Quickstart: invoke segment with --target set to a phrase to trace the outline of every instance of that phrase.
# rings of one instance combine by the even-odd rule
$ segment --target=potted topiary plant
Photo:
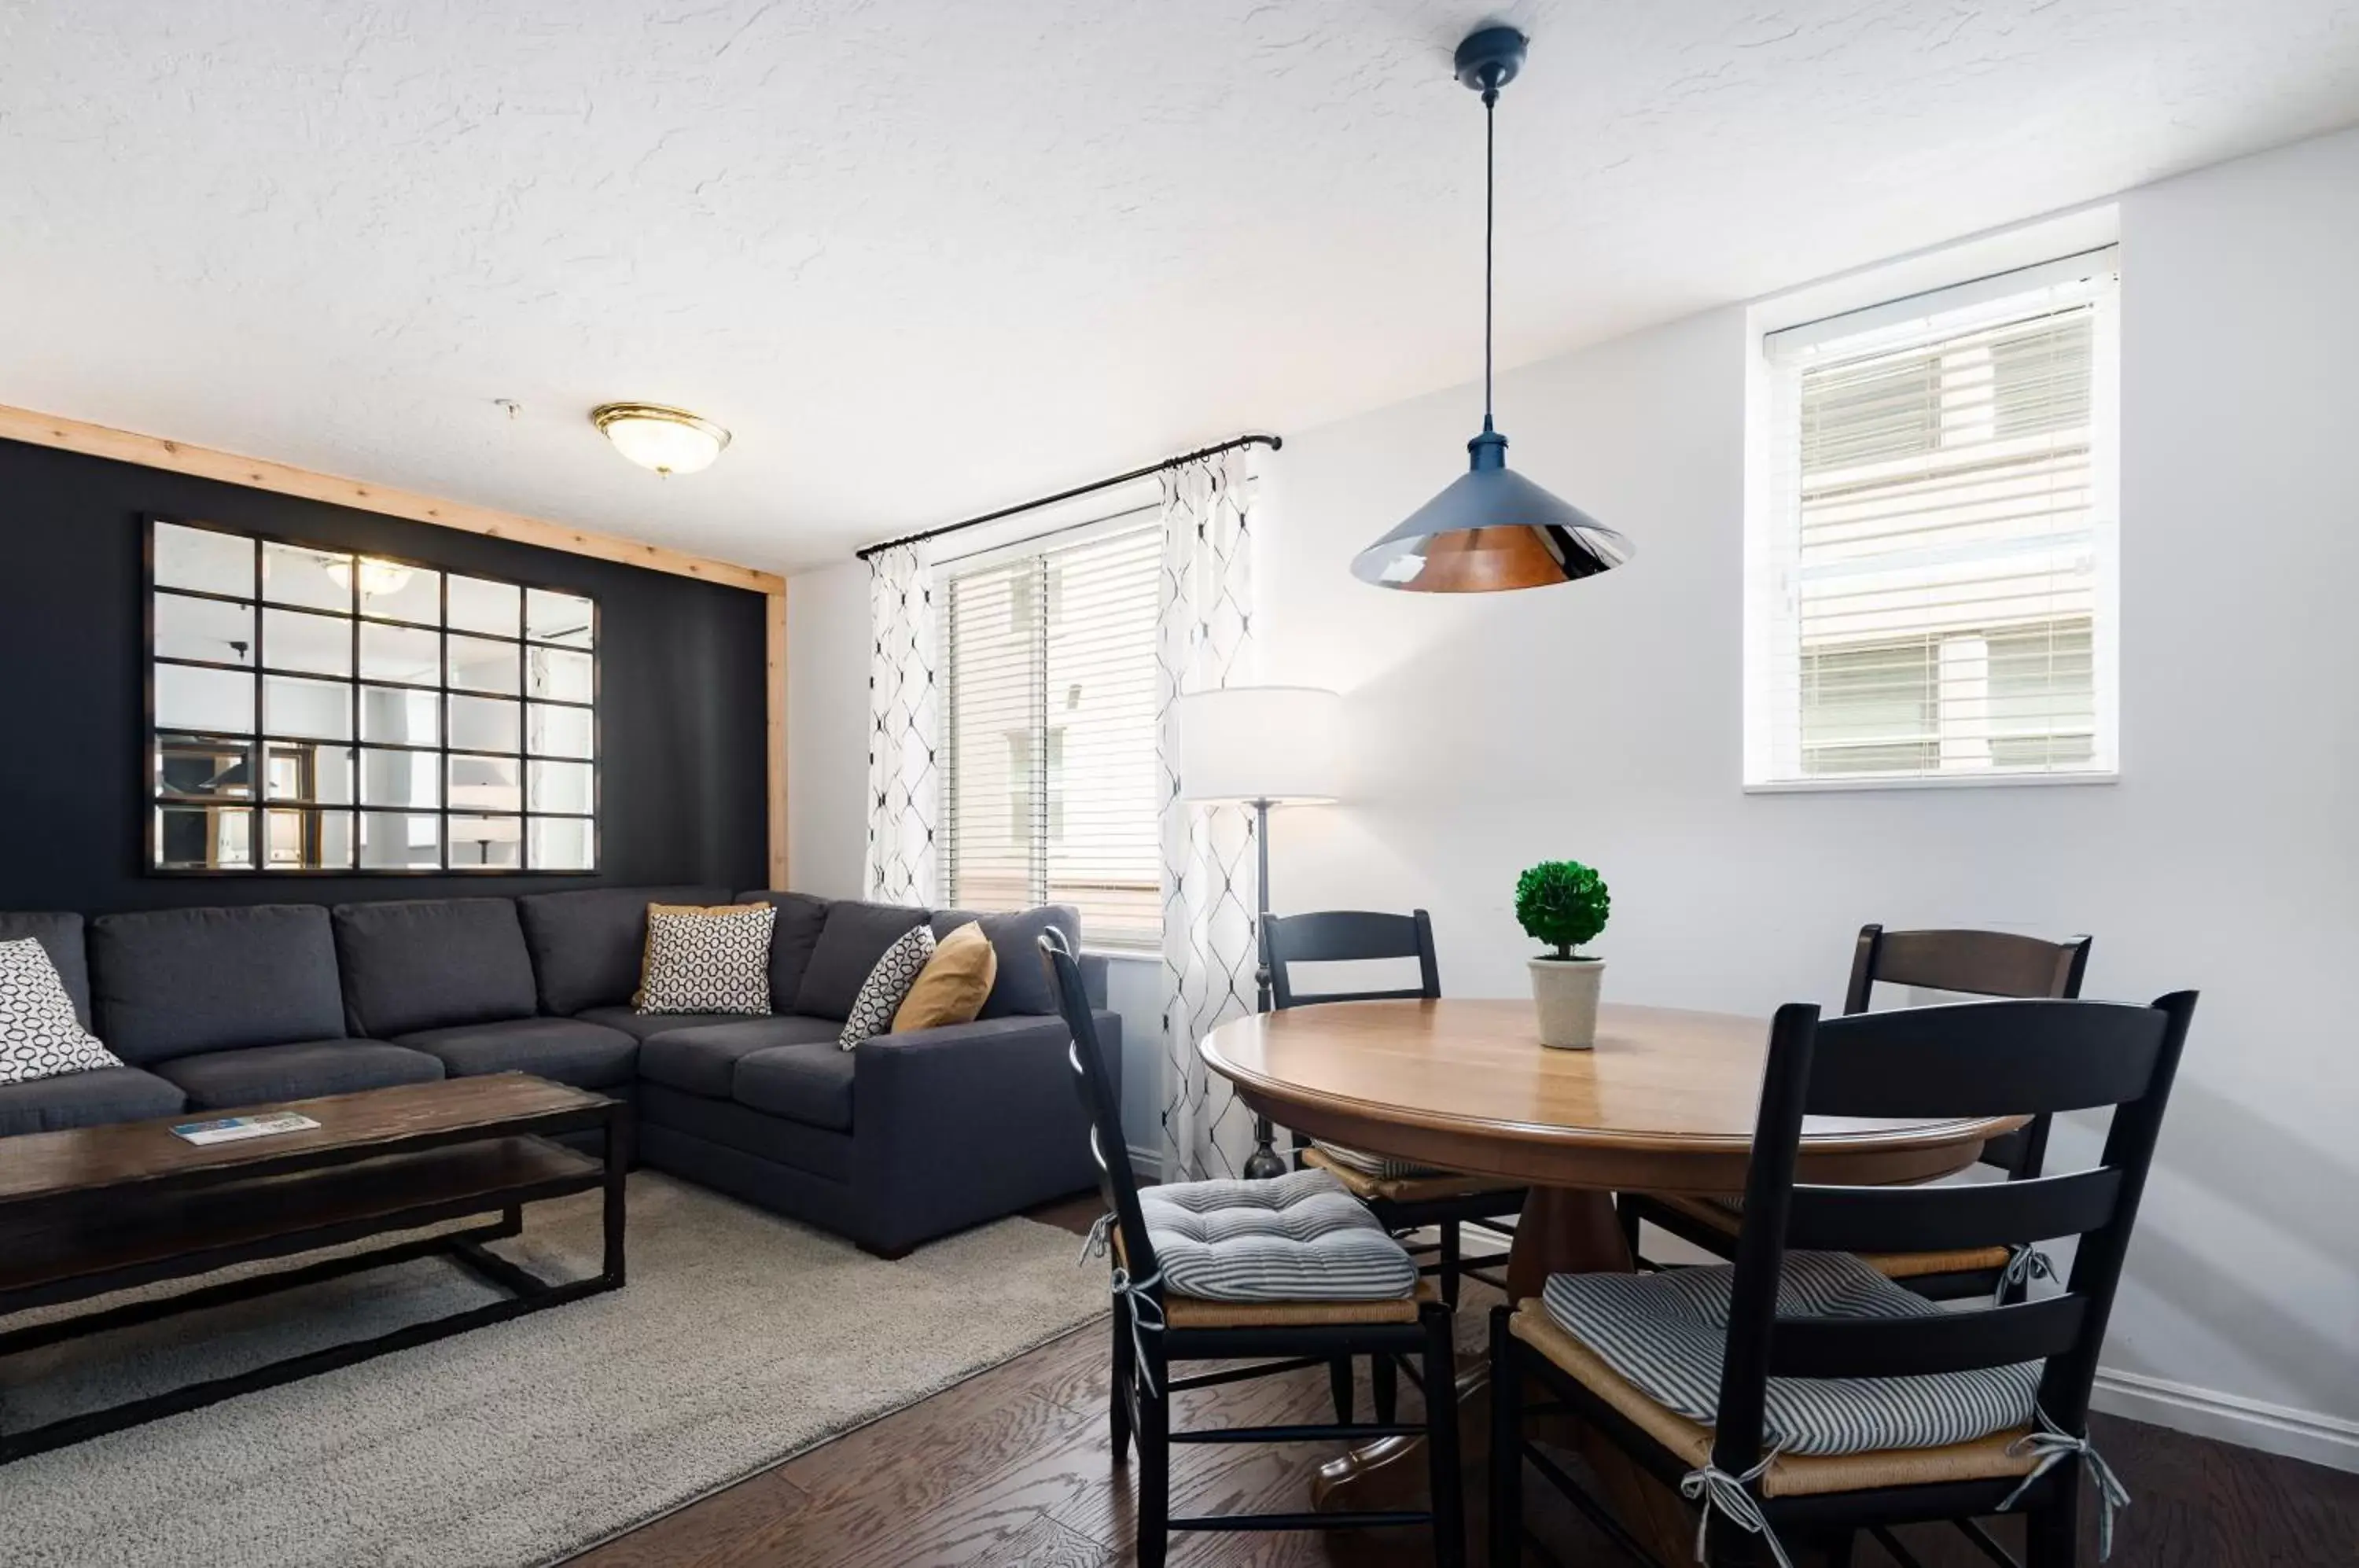
[[[1529,964],[1542,1045],[1560,1049],[1589,1049],[1594,1045],[1596,1018],[1603,960],[1580,954],[1576,949],[1603,932],[1610,912],[1609,888],[1595,869],[1574,861],[1550,861],[1533,866],[1520,874],[1516,889],[1516,915],[1524,931],[1553,948],[1551,954],[1530,958]]]

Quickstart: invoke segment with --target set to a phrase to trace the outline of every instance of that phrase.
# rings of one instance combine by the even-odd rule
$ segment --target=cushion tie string
[[[1763,1475],[1777,1457],[1781,1449],[1774,1447],[1751,1469],[1737,1476],[1709,1464],[1682,1476],[1679,1488],[1684,1498],[1701,1501],[1695,1544],[1695,1561],[1706,1563],[1710,1518],[1715,1507],[1738,1528],[1763,1539],[1777,1568],[1795,1567],[1747,1486]]]
[[[2014,1249],[1994,1289],[1993,1305],[2004,1304],[2008,1291],[2014,1285],[2022,1284],[2028,1290],[2028,1282],[2034,1279],[2053,1280],[2057,1277],[2051,1261],[2042,1250],[2031,1245],[2021,1245]]]
[[[1162,1305],[1155,1293],[1163,1282],[1160,1271],[1135,1281],[1126,1269],[1117,1264],[1111,1272],[1110,1296],[1125,1300],[1134,1347],[1135,1373],[1150,1398],[1157,1396],[1145,1334],[1162,1332],[1166,1325]],[[1109,1238],[1117,1215],[1110,1212],[1099,1217],[1084,1240],[1079,1262],[1105,1255],[1109,1248]]]
[[[2015,1441],[2006,1451],[2012,1455],[2038,1455],[2038,1463],[1999,1506],[1999,1512],[2010,1511],[2027,1489],[2058,1464],[2077,1454],[2098,1490],[2100,1501],[2100,1561],[2109,1560],[2115,1510],[2128,1506],[2133,1499],[2088,1437],[2072,1435],[2055,1423],[2043,1408],[2034,1407],[2039,1429]]]

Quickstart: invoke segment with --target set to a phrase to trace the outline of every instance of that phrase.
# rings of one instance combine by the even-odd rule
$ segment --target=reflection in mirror
[[[468,756],[452,753],[449,758],[450,804],[455,810],[462,808],[495,811],[511,811],[522,809],[522,764],[518,758]]]
[[[523,819],[511,816],[454,816],[450,819],[451,869],[457,870],[472,867],[516,867],[522,864]]]
[[[158,663],[153,667],[154,716],[157,728],[250,735],[255,729],[255,678],[241,672]]]
[[[569,648],[588,648],[592,646],[594,610],[592,601],[583,597],[535,588],[526,593],[527,637],[534,640],[561,644]]]
[[[428,686],[440,685],[440,635],[433,631],[411,626],[363,623],[360,638],[361,674],[364,679]]]
[[[276,740],[266,743],[266,797],[274,801],[296,801],[329,805],[348,805],[353,801],[354,754],[349,747]]]
[[[454,634],[449,637],[450,685],[458,690],[515,695],[519,690],[519,645],[513,643],[490,641]]]
[[[591,703],[593,694],[593,667],[591,654],[535,647],[528,649],[528,695],[555,701],[582,703]]]
[[[180,799],[245,800],[252,799],[249,740],[166,734],[158,735],[155,786],[157,794]]]
[[[362,615],[433,626],[441,625],[441,573],[405,563],[364,557],[359,561],[361,608]]]
[[[517,585],[455,575],[448,576],[448,626],[454,630],[512,638],[518,637],[521,593]]]
[[[353,866],[353,851],[352,815],[349,811],[273,809],[264,812],[266,868],[270,870],[348,869]]]
[[[584,818],[533,818],[528,820],[528,863],[531,869],[552,871],[590,870],[593,866],[594,823]]]
[[[589,709],[530,703],[527,708],[527,750],[537,755],[589,759],[593,756],[593,715]]]
[[[365,742],[434,746],[440,742],[440,698],[433,691],[364,686],[359,690],[361,739]]]
[[[349,554],[266,541],[263,546],[263,593],[268,602],[347,614],[353,607],[350,585],[353,558]]]
[[[352,671],[352,622],[349,618],[272,608],[263,611],[263,661],[266,668],[347,677]]]
[[[159,592],[154,595],[154,652],[158,657],[251,667],[255,654],[255,615],[251,606]]]
[[[245,807],[186,806],[174,804],[158,806],[155,812],[154,865],[161,870],[249,870],[252,866],[251,832],[252,809]]]
[[[158,521],[153,531],[154,576],[157,586],[181,588],[251,600],[255,591],[255,542],[248,539]]]
[[[358,864],[362,869],[438,869],[441,864],[440,817],[431,814],[408,814],[365,811],[359,813],[360,832]]]
[[[352,688],[344,683],[266,675],[264,679],[264,727],[267,735],[345,741],[353,738]]]
[[[365,749],[360,755],[360,802],[366,806],[432,808],[440,804],[441,754],[430,751],[402,751]]]
[[[507,699],[453,695],[448,699],[450,745],[453,747],[479,751],[511,752],[518,750],[518,703]]]
[[[537,761],[528,763],[528,805],[533,811],[589,815],[592,810],[592,770],[588,763]]]

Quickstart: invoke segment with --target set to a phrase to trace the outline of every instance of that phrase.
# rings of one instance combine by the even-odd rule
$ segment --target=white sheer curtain
[[[1169,470],[1163,476],[1163,570],[1158,617],[1158,741],[1162,784],[1163,1024],[1165,1071],[1163,1176],[1167,1181],[1238,1176],[1253,1147],[1251,1113],[1200,1059],[1196,1044],[1210,1028],[1254,1009],[1256,871],[1251,814],[1244,807],[1191,805],[1180,795],[1172,704],[1180,693],[1254,681],[1257,666],[1252,607],[1256,487],[1246,450],[1234,450]]]
[[[940,733],[931,570],[921,545],[903,545],[870,557],[870,615],[872,637],[865,895],[875,901],[931,907],[937,898],[938,870],[935,839],[940,785],[936,759]]]

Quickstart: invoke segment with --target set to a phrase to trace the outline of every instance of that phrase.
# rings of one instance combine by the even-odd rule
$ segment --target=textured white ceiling
[[[1509,18],[1534,35],[1532,64],[1501,105],[1502,362],[1510,364],[2359,120],[2359,9],[2345,0],[1863,0],[1518,3],[1492,13],[1425,0],[647,0],[79,1],[0,6],[0,400],[598,528],[771,567],[819,564],[867,539],[1020,498],[1250,428],[1287,430],[1469,378],[1477,366],[1481,112],[1447,70],[1455,39],[1483,19]],[[624,464],[586,423],[590,405],[615,397],[681,402],[732,427],[737,441],[713,470],[668,483]]]

